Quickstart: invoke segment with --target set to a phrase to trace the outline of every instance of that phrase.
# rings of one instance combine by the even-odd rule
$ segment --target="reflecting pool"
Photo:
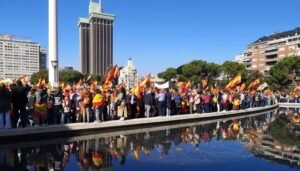
[[[282,108],[276,111],[269,112],[261,115],[240,119],[235,118],[223,120],[219,120],[213,123],[204,124],[200,122],[191,124],[180,125],[168,129],[158,130],[148,129],[148,132],[140,132],[136,129],[134,134],[111,134],[110,136],[98,134],[88,135],[57,140],[18,143],[14,144],[0,144],[0,171],[9,170],[15,171],[20,170],[28,170],[32,171],[39,170],[65,170],[69,171],[84,170],[97,170],[108,171],[115,170],[138,171],[149,171],[164,170],[181,171],[206,170],[219,171],[256,170],[277,171],[299,170],[300,160],[300,127],[297,126],[300,122],[299,110]]]

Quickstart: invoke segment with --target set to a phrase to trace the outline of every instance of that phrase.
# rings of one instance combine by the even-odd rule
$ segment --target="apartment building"
[[[248,70],[257,70],[263,73],[267,73],[274,64],[286,57],[300,56],[300,28],[295,28],[295,29],[283,32],[275,33],[269,36],[265,36],[260,38],[254,42],[250,44],[247,48],[243,53],[236,56],[236,61],[244,64]]]
[[[6,35],[0,35],[0,79],[15,79],[27,75],[31,76],[34,73],[46,68],[46,49],[41,48],[39,44],[27,39],[17,37],[13,35],[9,35],[5,34]]]

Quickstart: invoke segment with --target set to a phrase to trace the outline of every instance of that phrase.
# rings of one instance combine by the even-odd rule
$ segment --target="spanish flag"
[[[256,88],[260,83],[260,79],[258,78],[256,79],[250,83],[250,84],[247,89],[248,89],[248,90],[252,88]]]
[[[239,92],[241,92],[245,90],[245,83],[243,83],[239,88]]]
[[[118,65],[116,65],[110,69],[106,76],[106,79],[104,80],[109,81],[113,80],[113,79],[118,77],[119,75],[119,69]]]
[[[141,96],[141,88],[139,83],[136,87],[132,88],[132,93],[139,99],[143,98]]]
[[[134,151],[134,155],[136,159],[136,160],[140,160],[140,149],[141,151],[140,145],[137,145],[136,149]]]
[[[229,90],[233,88],[239,84],[241,83],[241,74],[240,73],[238,74],[226,85],[225,89]]]
[[[104,160],[104,156],[103,155],[96,152],[93,152],[92,155],[92,160],[95,166],[98,167],[103,165],[104,161],[102,160]]]
[[[140,84],[140,88],[143,89],[144,89],[148,86],[150,86],[151,82],[151,78],[150,73],[147,77],[147,78],[144,79]]]
[[[111,88],[112,86],[113,85],[111,80],[106,80],[103,85],[102,87],[103,91],[105,91]]]
[[[39,80],[36,86],[40,87],[38,86],[44,86],[46,83],[44,76],[40,76]]]
[[[93,99],[92,104],[93,102],[93,107],[97,107],[95,108],[102,106],[104,102],[104,100],[103,95],[99,94],[96,94],[94,98]]]
[[[185,85],[185,91],[188,90],[191,86],[191,82],[189,80]]]

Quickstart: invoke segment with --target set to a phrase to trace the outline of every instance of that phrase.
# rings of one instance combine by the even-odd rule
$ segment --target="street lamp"
[[[55,87],[57,85],[58,79],[58,70],[57,72],[58,64],[58,60],[51,60],[51,64],[53,68],[53,75],[54,73],[53,77],[54,75],[53,81],[55,82],[51,83],[54,85],[51,85]]]
[[[53,67],[55,71],[58,65],[58,60],[53,60],[52,59],[51,64]]]

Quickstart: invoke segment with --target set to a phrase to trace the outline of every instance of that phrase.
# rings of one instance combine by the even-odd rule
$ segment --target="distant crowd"
[[[43,86],[35,87],[24,85],[21,81],[17,81],[17,83],[8,87],[3,84],[0,87],[0,129],[6,129],[38,125],[45,125],[87,122],[102,122],[110,120],[124,120],[138,118],[146,118],[160,116],[168,117],[172,115],[217,112],[236,110],[269,105],[280,102],[285,102],[300,103],[299,97],[289,96],[288,94],[274,91],[262,92],[233,91],[221,90],[217,92],[192,88],[185,92],[181,92],[173,89],[159,89],[152,87],[147,87],[137,97],[134,92],[126,90],[125,86],[119,86],[103,92],[99,89],[92,90],[88,87],[82,86],[77,88],[75,86],[69,89],[55,88],[47,88]]]

